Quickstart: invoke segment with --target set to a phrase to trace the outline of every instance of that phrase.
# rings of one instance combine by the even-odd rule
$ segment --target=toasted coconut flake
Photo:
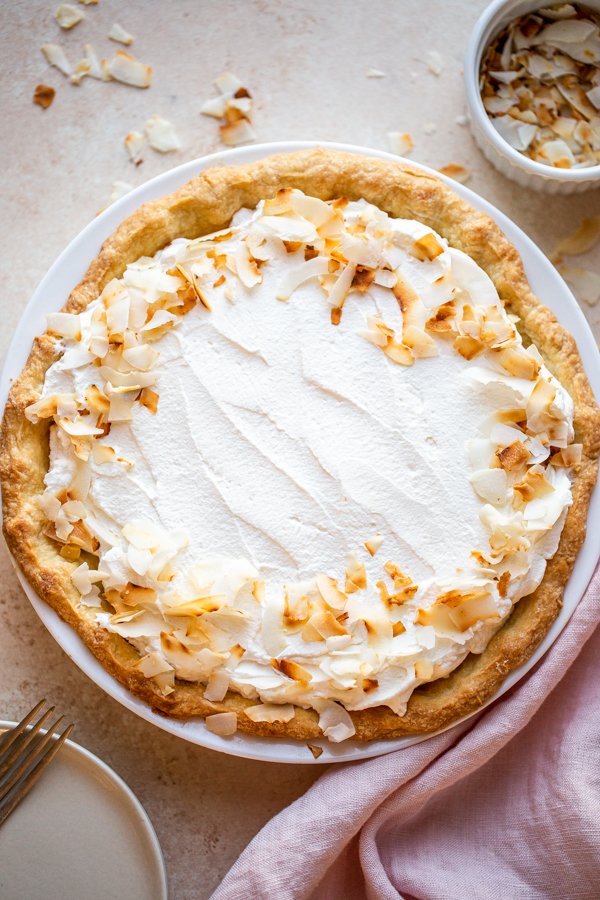
[[[496,451],[496,456],[500,463],[501,467],[507,471],[512,471],[519,468],[525,464],[531,455],[521,440],[517,440],[508,446]]]
[[[157,114],[153,114],[146,122],[144,126],[144,131],[150,145],[154,149],[163,153],[172,152],[181,149],[181,142],[176,133],[174,127],[171,122]]]
[[[346,604],[347,598],[346,594],[339,589],[337,581],[329,576],[321,574],[316,576],[316,583],[318,591],[325,602],[331,609],[339,611],[343,610]]]
[[[244,711],[246,716],[252,721],[256,723],[260,723],[264,722],[269,723],[281,722],[286,723],[295,717],[295,707],[291,704],[262,703],[255,706],[246,707]]]
[[[454,341],[453,345],[457,352],[465,359],[470,360],[474,358],[483,352],[485,347],[480,341],[467,335],[459,335]]]
[[[497,352],[497,359],[500,365],[512,376],[529,380],[535,380],[539,373],[541,366],[540,362],[536,359],[524,349],[520,347],[507,347]]]
[[[52,103],[56,93],[54,88],[50,86],[42,84],[38,84],[35,89],[32,99],[34,103],[44,109],[47,109]]]
[[[133,185],[122,181],[115,181],[112,185],[112,191],[110,196],[108,205],[111,205],[133,190]]]
[[[319,699],[315,699],[312,704],[319,714],[319,726],[326,737],[333,742],[339,742],[351,738],[355,733],[355,728],[349,713],[339,704],[329,700]]]
[[[220,736],[227,737],[233,735],[237,730],[237,715],[233,712],[224,712],[207,716],[205,719],[206,726],[209,731]]]
[[[483,499],[496,506],[503,505],[506,501],[508,486],[508,482],[506,471],[502,468],[497,468],[493,469],[482,469],[475,472],[468,478],[477,494]]]
[[[449,163],[438,169],[440,173],[447,176],[460,183],[465,183],[471,178],[471,170],[461,164],[453,163]]]
[[[410,154],[414,147],[414,142],[410,133],[406,132],[403,133],[395,131],[393,132],[388,132],[388,144],[391,152],[400,156],[404,156]]]
[[[81,328],[79,315],[59,312],[47,315],[47,329],[52,332],[66,338],[77,340],[81,340]]]
[[[232,123],[220,126],[220,132],[221,140],[228,146],[236,146],[256,140],[256,135],[249,122],[245,119],[240,119]]]
[[[340,636],[348,634],[347,630],[341,622],[334,616],[330,610],[325,610],[313,614],[308,621],[309,626],[315,630],[321,637],[325,639],[336,636]]]
[[[204,103],[200,110],[201,114],[217,118],[223,118],[225,115],[227,107],[227,96],[218,96],[210,99]]]
[[[427,232],[413,243],[413,252],[420,260],[432,260],[444,252],[444,248],[439,242],[433,232]]]
[[[86,74],[98,80],[108,80],[110,77],[98,58],[93,45],[88,43],[84,45],[85,55],[84,61],[86,64]]]
[[[135,38],[130,34],[118,23],[114,23],[111,28],[108,34],[109,39],[127,46],[131,45]]]
[[[131,161],[137,165],[142,161],[142,153],[146,146],[146,137],[142,132],[136,131],[132,131],[127,134],[124,140],[125,147]]]
[[[406,346],[393,340],[388,340],[387,345],[382,348],[385,355],[395,363],[404,366],[412,366],[415,358],[411,350]]]
[[[384,539],[381,534],[375,534],[364,542],[364,546],[368,551],[372,558],[382,545]]]
[[[323,752],[323,748],[313,744],[307,743],[306,745],[315,759],[317,759],[321,756]]]
[[[552,258],[558,258],[564,255],[570,256],[579,255],[586,253],[592,249],[600,239],[600,215],[588,218],[584,218],[576,230],[573,234],[561,240],[556,247]]]
[[[434,50],[430,50],[426,55],[426,65],[430,72],[437,76],[440,76],[443,70],[443,66],[444,62],[442,54]]]
[[[305,667],[291,659],[272,659],[271,664],[274,668],[290,679],[303,683],[309,683],[312,679],[312,675]]]
[[[108,63],[107,69],[110,76],[115,80],[128,85],[140,88],[146,88],[150,86],[152,79],[152,68],[138,60],[132,55],[124,51],[118,50],[113,57]]]
[[[70,76],[73,72],[73,68],[71,64],[68,60],[62,48],[58,45],[51,43],[42,44],[41,50],[46,59],[48,64],[56,68],[66,76]]]
[[[346,593],[353,593],[359,590],[365,589],[367,585],[367,579],[366,570],[364,564],[359,562],[355,554],[350,560],[346,568],[345,585],[345,589]]]
[[[85,18],[85,14],[75,6],[67,3],[62,3],[57,8],[55,12],[55,18],[59,26],[65,30],[70,30],[81,21]]]
[[[308,280],[315,277],[328,273],[328,258],[317,256],[309,260],[302,262],[295,266],[287,267],[285,274],[278,288],[276,296],[278,300],[286,301],[297,288]]]
[[[582,459],[583,447],[581,444],[572,444],[557,451],[551,456],[549,461],[551,465],[558,467],[570,467],[579,465]]]
[[[582,268],[571,266],[564,264],[557,264],[558,270],[572,288],[578,300],[582,301],[591,306],[596,305],[600,299],[600,274],[596,272]]]
[[[215,79],[213,83],[222,94],[226,94],[230,93],[233,97],[238,91],[238,90],[243,89],[243,85],[239,78],[229,71],[224,71],[219,77]]]
[[[157,413],[159,399],[159,395],[154,391],[149,388],[144,388],[140,394],[139,400],[140,404],[149,410],[153,414]]]

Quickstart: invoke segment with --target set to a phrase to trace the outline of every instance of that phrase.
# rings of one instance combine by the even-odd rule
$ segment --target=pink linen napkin
[[[247,847],[213,895],[212,900],[298,900],[347,900],[396,898],[438,900],[592,900],[600,897],[600,628],[594,633],[600,610],[600,567],[565,630],[534,669],[516,686],[475,717],[426,742],[370,760],[333,766],[299,799],[271,820]]]

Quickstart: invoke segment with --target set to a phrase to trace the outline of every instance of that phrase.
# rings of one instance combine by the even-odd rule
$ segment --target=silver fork
[[[34,722],[35,717],[41,712],[46,703],[44,698],[27,714],[17,726],[0,736],[0,826],[2,824],[35,784],[44,770],[48,767],[75,726],[69,723],[58,736],[54,735],[58,727],[64,721],[64,716],[59,716],[45,732],[40,731],[53,714],[55,707],[51,707]]]

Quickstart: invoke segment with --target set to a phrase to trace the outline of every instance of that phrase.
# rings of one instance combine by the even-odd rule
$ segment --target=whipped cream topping
[[[226,231],[194,240],[177,239],[158,254],[132,264],[82,314],[50,316],[49,328],[62,338],[62,354],[47,372],[42,398],[27,411],[31,419],[53,416],[46,492],[40,500],[65,557],[79,561],[72,581],[100,625],[130,641],[141,653],[139,668],[169,694],[176,678],[206,684],[205,696],[217,705],[231,689],[258,701],[247,713],[255,721],[289,721],[296,705],[317,709],[323,731],[333,741],[351,736],[354,725],[346,712],[384,704],[401,715],[415,686],[448,674],[471,652],[481,652],[519,599],[536,588],[557,545],[571,495],[569,468],[579,458],[572,431],[572,400],[547,369],[534,347],[526,349],[486,273],[421,222],[391,218],[365,201],[326,203],[288,190],[252,210],[241,210]]]

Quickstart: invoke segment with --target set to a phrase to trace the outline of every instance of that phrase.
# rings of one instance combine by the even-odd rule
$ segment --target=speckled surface
[[[435,167],[457,161],[473,170],[469,185],[514,219],[547,252],[585,216],[600,212],[600,191],[563,199],[524,191],[496,173],[476,148],[467,127],[454,121],[464,112],[461,63],[470,29],[485,3],[480,0],[371,0],[368,5],[347,0],[279,2],[264,0],[159,2],[155,0],[101,0],[97,6],[83,7],[86,19],[69,32],[61,32],[52,17],[57,2],[27,1],[0,9],[0,68],[4,90],[3,168],[0,243],[3,249],[0,352],[4,355],[13,330],[34,287],[60,251],[108,200],[115,179],[136,185],[171,166],[219,149],[217,123],[199,114],[201,103],[214,93],[210,82],[226,67],[235,72],[255,95],[255,130],[260,141],[304,139],[336,140],[386,149],[387,131],[411,131],[415,142],[413,158]],[[156,729],[119,706],[76,669],[40,623],[20,589],[3,543],[0,548],[0,718],[18,718],[44,695],[77,722],[76,739],[111,765],[133,788],[151,816],[165,854],[172,897],[181,900],[207,898],[236,856],[266,820],[306,790],[320,770],[239,760],[195,747]],[[78,89],[45,63],[38,47],[47,40],[62,44],[73,63],[81,57],[84,43],[91,42],[104,57],[119,47],[105,38],[115,20],[136,36],[132,51],[155,69],[152,88],[145,90],[87,80]],[[121,142],[128,130],[139,129],[155,111],[173,121],[185,146],[180,152],[163,155],[149,150],[141,167],[131,165]],[[53,106],[44,112],[30,102],[34,87],[41,81],[58,89]],[[441,52],[444,62],[440,78],[428,71],[424,61],[428,49]],[[595,249],[581,263],[599,269],[600,252]],[[384,71],[385,79],[369,79],[364,75],[370,66]],[[584,308],[596,331],[600,309]]]

